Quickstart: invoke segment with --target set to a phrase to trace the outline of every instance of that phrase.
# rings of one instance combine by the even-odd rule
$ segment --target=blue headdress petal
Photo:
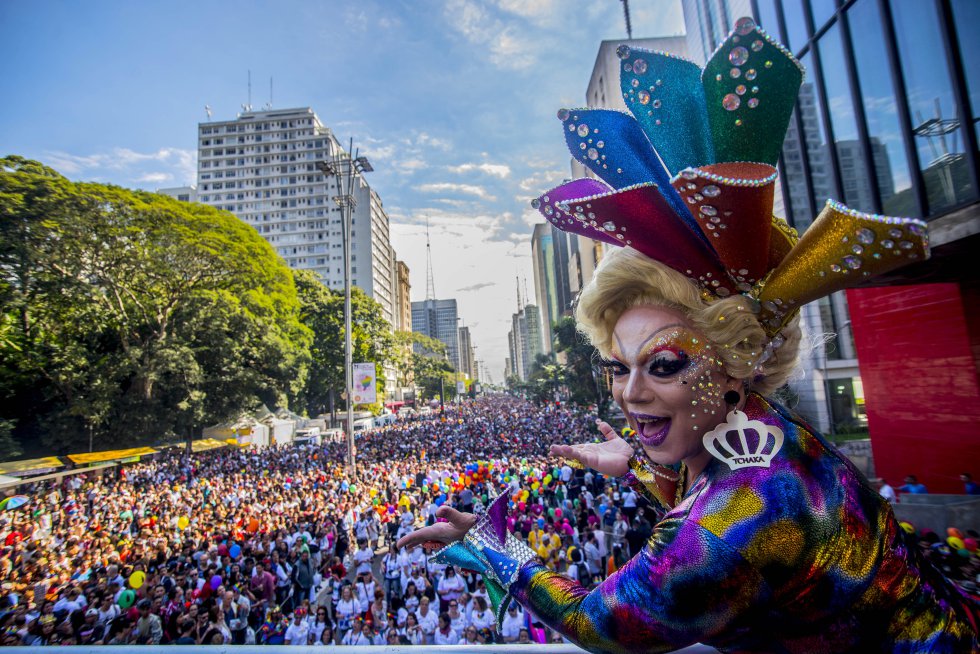
[[[619,189],[642,183],[653,182],[660,187],[666,201],[680,217],[689,213],[682,200],[670,185],[670,176],[644,132],[634,118],[624,112],[600,109],[577,109],[569,111],[563,120],[565,138],[571,153],[598,176],[615,189]]]
[[[641,126],[669,172],[674,175],[686,167],[696,167],[714,162],[714,150],[709,131],[700,67],[692,62],[666,53],[632,49],[623,61],[620,80],[625,103]]]

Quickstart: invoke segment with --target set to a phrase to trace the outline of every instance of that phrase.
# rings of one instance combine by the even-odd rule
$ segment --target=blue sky
[[[620,0],[376,0],[339,2],[97,1],[1,0],[0,37],[7,54],[0,63],[0,150],[40,160],[73,179],[98,181],[151,190],[195,182],[197,124],[207,119],[204,107],[210,105],[215,119],[232,120],[248,99],[248,74],[251,70],[253,108],[260,108],[270,101],[269,80],[272,76],[274,108],[311,106],[343,143],[351,137],[376,168],[368,180],[381,196],[391,220],[392,237],[398,256],[410,266],[413,300],[425,298],[425,220],[430,219],[436,296],[458,298],[463,322],[471,327],[477,351],[496,381],[501,382],[511,313],[516,309],[516,276],[524,277],[533,297],[530,248],[531,225],[540,220],[527,201],[569,175],[568,157],[555,113],[562,106],[581,106],[600,40],[626,38]],[[679,0],[633,0],[630,6],[635,37],[667,36],[684,32]]]

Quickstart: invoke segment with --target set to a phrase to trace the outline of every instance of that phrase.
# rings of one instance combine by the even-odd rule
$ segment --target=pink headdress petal
[[[608,234],[613,234],[620,245],[630,246],[649,257],[672,268],[722,296],[735,292],[735,285],[714,253],[685,222],[680,221],[655,184],[649,183],[623,189],[595,197],[579,199],[567,204],[570,211],[577,212],[580,206],[595,215],[595,220]]]
[[[729,273],[736,280],[738,290],[746,292],[768,272],[774,187],[776,169],[768,164],[748,163],[717,163],[694,169],[685,169],[671,182],[686,201],[701,228]]]
[[[619,246],[624,244],[599,226],[594,226],[585,213],[581,218],[568,211],[566,203],[577,199],[606,193],[612,190],[604,182],[590,178],[581,178],[555,187],[532,201],[532,205],[552,224],[562,231],[574,233],[596,240]]]

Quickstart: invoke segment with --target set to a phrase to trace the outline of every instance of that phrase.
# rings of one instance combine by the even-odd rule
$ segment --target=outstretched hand
[[[604,442],[570,445],[553,444],[550,448],[550,455],[575,459],[585,466],[596,470],[604,475],[616,477],[625,475],[629,470],[628,460],[634,453],[633,449],[624,439],[620,437],[610,425],[603,421],[597,421],[600,432],[604,437]]]
[[[444,504],[438,510],[435,516],[446,520],[411,532],[400,539],[397,544],[398,548],[412,547],[418,545],[422,545],[428,548],[451,543],[462,538],[477,521],[477,516],[470,513],[462,513]]]

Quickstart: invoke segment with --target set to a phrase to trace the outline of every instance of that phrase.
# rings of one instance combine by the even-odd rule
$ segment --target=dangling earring
[[[749,420],[745,413],[738,410],[737,406],[742,397],[736,390],[729,390],[722,396],[729,409],[725,421],[703,436],[704,447],[716,458],[724,462],[733,470],[746,467],[769,467],[771,461],[780,450],[784,439],[783,432],[777,427],[768,425],[757,420]],[[734,431],[736,438],[728,438]]]

